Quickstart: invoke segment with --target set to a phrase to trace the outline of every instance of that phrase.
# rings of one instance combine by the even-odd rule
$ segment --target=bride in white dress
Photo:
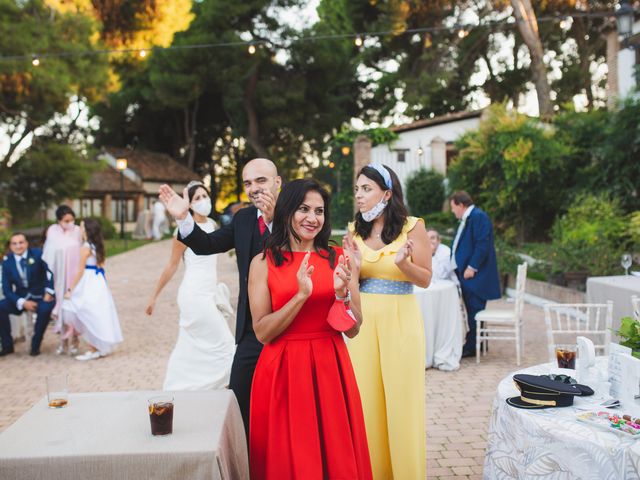
[[[223,314],[232,313],[228,297],[229,291],[225,284],[217,284],[217,255],[197,255],[174,237],[172,241],[172,253],[146,308],[147,315],[152,315],[157,297],[169,280],[173,277],[182,258],[185,264],[185,272],[177,297],[180,314],[178,339],[168,363],[163,389],[167,391],[184,390],[207,390],[224,388],[228,385],[231,366],[235,350],[235,341]],[[208,216],[211,210],[211,200],[207,190],[201,182],[191,182],[187,188],[192,215],[198,226],[208,233],[215,229],[215,223]]]

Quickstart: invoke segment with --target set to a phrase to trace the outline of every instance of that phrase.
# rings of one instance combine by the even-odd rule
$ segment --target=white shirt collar
[[[461,221],[466,221],[471,212],[474,208],[474,205],[470,205],[465,211],[462,216]]]

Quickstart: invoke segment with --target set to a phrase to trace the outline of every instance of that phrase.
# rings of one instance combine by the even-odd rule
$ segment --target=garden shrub
[[[411,214],[415,216],[423,216],[430,213],[441,212],[445,198],[445,194],[443,182],[444,176],[433,170],[427,170],[422,168],[409,176],[405,185],[407,200]]]
[[[552,239],[553,253],[552,264],[554,272],[584,272],[590,275],[621,274],[620,259],[621,254],[629,245],[629,238],[627,234],[627,222],[618,200],[605,195],[581,194],[576,197],[565,215],[560,216],[554,224],[552,231]]]

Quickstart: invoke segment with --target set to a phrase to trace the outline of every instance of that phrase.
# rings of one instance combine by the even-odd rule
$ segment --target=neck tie
[[[23,284],[25,288],[28,286],[27,275],[27,259],[23,257],[23,258],[20,259],[20,264],[21,270],[20,274]]]
[[[260,234],[263,235],[267,229],[263,216],[262,215],[258,217],[258,223]]]

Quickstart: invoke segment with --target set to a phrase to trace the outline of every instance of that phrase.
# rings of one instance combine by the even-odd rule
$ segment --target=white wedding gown
[[[197,255],[188,247],[183,256],[185,264],[185,272],[177,297],[180,314],[178,339],[168,363],[163,389],[167,391],[186,390],[207,390],[223,388],[228,385],[231,366],[235,350],[234,338],[218,305],[226,300],[219,297],[229,290],[225,285],[217,283],[217,255]],[[214,231],[214,224],[211,220],[207,223],[198,223],[199,227],[208,233]]]

